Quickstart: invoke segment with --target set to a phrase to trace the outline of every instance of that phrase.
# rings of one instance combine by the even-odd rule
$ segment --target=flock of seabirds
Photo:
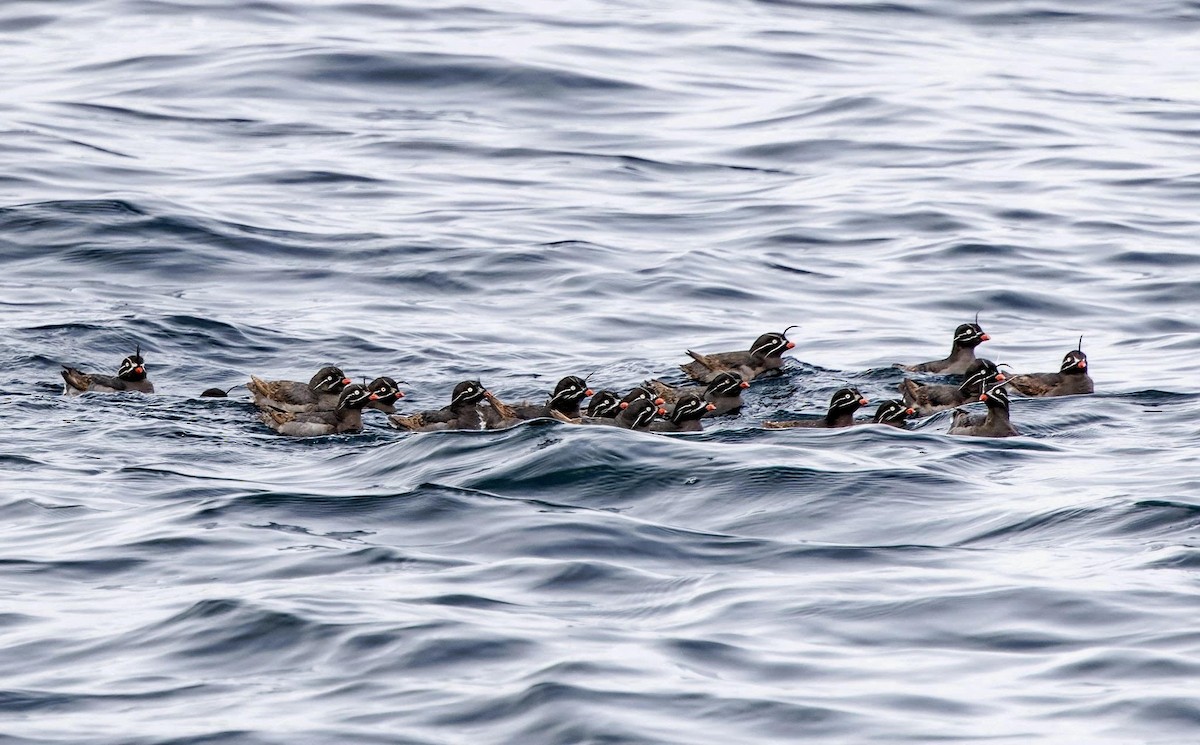
[[[396,429],[418,432],[453,430],[503,429],[526,420],[549,418],[576,424],[605,425],[653,432],[693,432],[703,430],[702,419],[736,413],[743,404],[742,396],[756,377],[781,374],[784,353],[796,346],[786,335],[792,328],[760,335],[747,350],[704,354],[687,350],[692,361],[679,367],[697,386],[677,387],[654,378],[622,396],[611,390],[592,391],[585,377],[565,376],[543,403],[504,404],[477,380],[463,381],[454,387],[447,407],[404,415],[396,413],[396,402],[404,396],[396,380],[385,376],[363,384],[354,383],[336,366],[323,367],[308,381],[264,380],[253,375],[246,385],[265,425],[282,435],[302,437],[362,432],[363,409],[381,410]],[[1009,387],[1025,396],[1054,396],[1090,394],[1094,389],[1081,343],[1065,355],[1058,372],[1006,376],[993,361],[975,356],[975,347],[989,339],[976,320],[955,329],[950,355],[943,359],[898,367],[911,372],[959,378],[957,384],[906,379],[898,385],[903,398],[883,401],[870,419],[856,421],[854,414],[869,401],[853,387],[834,392],[825,415],[798,420],[762,422],[765,428],[839,428],[872,423],[904,428],[909,418],[955,409],[949,434],[988,437],[1005,437],[1019,434],[1010,419]],[[146,394],[154,392],[139,345],[134,355],[124,358],[116,376],[85,373],[64,365],[65,396],[91,392],[137,392]],[[960,407],[982,400],[986,411],[974,414]],[[201,396],[225,397],[229,390],[207,389]]]

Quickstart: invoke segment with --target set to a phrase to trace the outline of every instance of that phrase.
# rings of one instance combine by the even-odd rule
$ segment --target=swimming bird
[[[855,425],[876,424],[883,424],[904,429],[908,418],[916,413],[914,409],[898,399],[884,400],[877,408],[871,420],[867,421],[855,422]]]
[[[742,391],[750,387],[750,383],[742,379],[738,374],[731,372],[722,372],[713,377],[707,386],[674,387],[658,379],[649,380],[644,386],[651,389],[668,404],[676,403],[684,395],[696,395],[713,404],[713,408],[706,411],[703,416],[718,416],[737,412],[743,406]]]
[[[614,422],[617,426],[627,429],[642,431],[646,431],[654,420],[656,416],[665,415],[666,411],[660,408],[649,399],[638,398],[624,408],[615,418]]]
[[[1089,394],[1094,393],[1094,384],[1088,373],[1088,364],[1086,355],[1081,351],[1082,337],[1080,337],[1078,348],[1069,352],[1064,356],[1059,373],[1038,373],[1014,376],[1011,381],[1012,387],[1025,396],[1044,397]]]
[[[853,415],[858,409],[867,404],[868,400],[856,388],[842,388],[835,392],[832,397],[826,415],[822,418],[798,420],[768,421],[763,423],[764,428],[774,429],[793,428],[839,428],[851,426],[854,422]]]
[[[430,410],[408,415],[394,415],[388,417],[388,421],[397,429],[422,432],[452,430],[478,430],[484,427],[484,412],[480,404],[489,393],[477,379],[458,383],[453,390],[450,404],[438,410]]]
[[[369,402],[365,408],[375,409],[388,414],[395,414],[395,405],[399,398],[404,398],[404,393],[398,388],[399,384],[395,379],[385,376],[380,376],[370,382],[367,387],[377,398]]]
[[[507,415],[498,427],[508,426],[519,421],[541,418],[553,418],[566,421],[580,418],[580,403],[584,398],[593,394],[583,378],[571,375],[561,379],[544,404],[526,403],[503,405],[503,409]],[[499,428],[494,427],[489,424],[489,428]]]
[[[123,392],[130,391],[148,394],[154,392],[154,386],[148,379],[148,374],[138,344],[134,354],[123,359],[115,376],[85,373],[75,368],[64,365],[61,373],[64,383],[63,395],[74,396],[86,392]]]
[[[964,374],[975,358],[975,348],[981,343],[990,339],[989,335],[984,332],[978,323],[978,313],[974,322],[958,326],[954,333],[950,355],[946,358],[913,365],[897,365],[897,367],[913,372],[925,372],[952,375]]]
[[[260,417],[265,424],[280,434],[297,437],[321,436],[334,434],[357,433],[362,431],[362,408],[377,398],[367,387],[360,384],[347,385],[342,391],[337,404],[332,411],[290,412],[268,407],[260,408]]]
[[[959,385],[947,384],[929,384],[905,378],[898,386],[905,403],[913,407],[920,416],[927,416],[940,411],[957,407],[976,400],[985,389],[1005,380],[1005,376],[991,360],[980,358],[972,362],[965,372],[963,381]]]
[[[328,411],[336,409],[339,403],[341,391],[352,382],[337,366],[326,366],[317,371],[307,384],[299,382],[282,380],[266,381],[252,375],[250,381],[246,386],[251,393],[255,404],[261,408],[271,408],[283,411],[294,412]]]
[[[629,408],[631,404],[637,401],[648,401],[658,407],[666,402],[662,397],[644,385],[635,385],[630,391],[620,398],[617,404],[618,408],[624,410]]]
[[[651,422],[648,429],[659,432],[697,432],[703,429],[700,419],[717,408],[714,404],[693,393],[688,393],[680,397],[671,411],[667,414],[663,420]]]
[[[656,406],[661,406],[666,402],[663,398],[648,387],[643,385],[634,387],[623,397],[619,400],[619,408],[625,409],[635,401],[640,400],[647,400],[651,402]]]
[[[615,418],[622,410],[621,405],[622,401],[617,397],[616,393],[610,390],[602,390],[596,392],[592,395],[587,408],[579,419],[575,420],[576,423],[587,424],[615,424]]]
[[[961,409],[955,411],[949,434],[983,437],[1006,437],[1020,434],[1010,421],[1010,400],[1003,383],[981,394],[978,399],[986,402],[987,410],[985,415],[973,415]]]
[[[742,380],[749,381],[769,371],[776,370],[782,367],[782,354],[786,351],[794,348],[795,344],[786,338],[787,332],[797,326],[790,326],[781,333],[767,333],[759,336],[747,351],[724,352],[705,355],[690,350],[686,352],[695,361],[680,366],[687,376],[702,383],[708,383],[717,375],[723,372],[732,372],[738,374]]]

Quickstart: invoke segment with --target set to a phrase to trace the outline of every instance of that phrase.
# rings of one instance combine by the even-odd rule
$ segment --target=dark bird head
[[[644,399],[651,402],[655,406],[661,406],[665,401],[647,388],[643,386],[636,386],[626,396],[622,398],[619,405],[622,410],[626,409],[636,401]]]
[[[1009,411],[1010,399],[1005,386],[1002,384],[989,389],[980,395],[980,400],[985,401],[988,407]]]
[[[884,401],[879,405],[873,417],[873,422],[887,424],[895,426],[903,426],[909,416],[915,415],[915,410],[907,405],[902,401],[893,399]]]
[[[311,389],[319,393],[339,393],[352,382],[341,369],[335,366],[326,366],[317,371],[308,384]]]
[[[641,429],[647,427],[655,417],[664,411],[650,400],[645,398],[640,398],[633,401],[621,412],[620,417],[629,424],[631,429]]]
[[[482,401],[487,394],[487,390],[482,385],[480,381],[476,380],[472,381],[469,380],[458,383],[453,390],[450,405],[451,408],[467,405],[473,405]]]
[[[578,376],[567,376],[560,380],[554,390],[549,402],[552,407],[556,404],[569,405],[577,405],[583,398],[593,394],[592,390],[588,388],[586,381]]]
[[[670,421],[676,424],[700,419],[709,411],[715,410],[716,406],[693,394],[686,394],[678,399],[674,409],[668,417]]]
[[[621,410],[621,401],[613,391],[607,390],[601,390],[593,395],[589,403],[586,413],[588,417],[615,417]]]
[[[980,392],[998,382],[1002,382],[1006,379],[1004,374],[1000,372],[995,362],[985,358],[978,358],[968,366],[964,374],[964,378],[959,387],[960,391],[967,395],[975,395],[975,392]]]
[[[228,389],[212,388],[207,389],[200,394],[201,397],[226,398],[232,390],[242,386],[245,384],[240,383],[232,386]]]
[[[369,383],[367,387],[377,398],[376,400],[381,404],[388,405],[392,405],[400,398],[404,398],[404,393],[399,390],[399,384],[396,380],[386,376],[380,376]]]
[[[755,340],[749,351],[752,357],[758,360],[781,356],[786,351],[794,348],[795,344],[787,339],[786,335],[787,331],[796,326],[791,326],[782,333],[771,332],[762,335]]]
[[[843,388],[834,393],[831,399],[829,409],[829,415],[835,415],[845,413],[853,413],[869,402],[856,388]]]
[[[360,410],[370,402],[379,398],[365,386],[361,384],[352,384],[344,387],[339,396],[337,407],[338,410],[352,410],[356,409]]]
[[[1079,341],[1078,348],[1069,352],[1064,356],[1062,364],[1060,368],[1060,373],[1069,374],[1084,374],[1087,370],[1087,359],[1086,354],[1082,352],[1082,335]]]
[[[140,354],[140,343],[136,348],[135,354],[127,357],[123,359],[119,367],[117,375],[120,379],[133,382],[145,380],[147,378],[147,374],[143,358]]]
[[[955,347],[973,348],[977,346],[981,343],[990,339],[989,335],[984,332],[978,322],[978,313],[975,322],[958,326],[954,333],[953,343]]]
[[[742,379],[738,374],[731,372],[722,372],[714,377],[705,389],[706,395],[721,396],[733,396],[740,395],[742,390],[747,388],[751,385]]]

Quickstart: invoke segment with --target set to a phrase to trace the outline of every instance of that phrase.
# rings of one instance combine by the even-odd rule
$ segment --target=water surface
[[[0,453],[0,743],[500,743],[1193,742],[1200,722],[1196,574],[1200,561],[1198,314],[1200,8],[1194,2],[684,2],[438,3],[25,0],[0,4],[0,304],[0,413],[8,436]],[[406,380],[406,411],[442,406],[455,382],[476,376],[505,400],[538,399],[567,373],[620,389],[657,375],[677,382],[685,350],[722,351],[793,324],[797,347],[782,377],[754,383],[745,410],[689,437],[548,425],[481,433],[400,434],[370,413],[364,435],[297,441],[273,436],[243,398],[198,399],[201,390],[258,376],[304,378],[323,364]],[[947,437],[948,414],[923,419],[913,430],[769,431],[763,419],[819,413],[835,388],[851,382],[877,402],[902,378],[890,365],[944,356],[954,327],[976,315],[993,339],[979,351],[1020,371],[1052,370],[1083,334],[1097,396],[1013,402],[1021,437],[994,442]],[[110,373],[140,343],[158,395],[60,397],[60,364]]]

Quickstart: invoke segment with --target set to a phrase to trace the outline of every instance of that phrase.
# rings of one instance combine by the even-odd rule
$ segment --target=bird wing
[[[674,403],[680,394],[680,390],[657,379],[652,379],[643,384],[646,388],[656,394],[668,403]]]
[[[91,384],[91,376],[75,368],[65,366],[61,373],[65,382],[69,387],[79,391],[87,391]]]
[[[317,399],[306,384],[290,381],[265,381],[252,375],[247,387],[255,396],[290,405],[303,405],[316,403]]]
[[[1015,389],[1023,395],[1036,397],[1046,395],[1054,386],[1054,381],[1048,380],[1050,374],[1030,374],[1026,375],[1016,375],[1009,379],[1011,387]]]

